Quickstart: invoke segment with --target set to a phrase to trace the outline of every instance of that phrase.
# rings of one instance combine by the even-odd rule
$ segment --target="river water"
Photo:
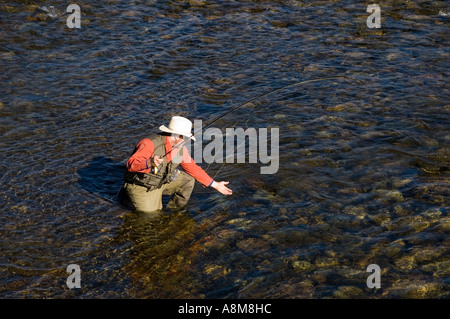
[[[381,1],[381,28],[367,28],[367,1],[201,1],[75,1],[81,9],[81,29],[66,26],[68,1],[8,1],[0,2],[0,197],[1,215],[0,296],[4,298],[450,298],[450,247],[449,185],[450,179],[449,28],[448,3],[444,1]],[[225,133],[225,128],[279,128],[279,170],[274,174],[260,174],[261,163],[199,163],[211,176],[228,181],[234,195],[227,197],[197,183],[186,212],[164,212],[159,216],[141,215],[122,206],[115,197],[122,184],[124,165],[137,142],[177,115],[207,122],[245,102],[261,95],[265,96],[227,115],[212,125]],[[76,263],[81,268],[81,289],[68,289],[66,267]],[[380,266],[381,288],[368,288],[368,265]],[[55,18],[37,8],[54,6]]]

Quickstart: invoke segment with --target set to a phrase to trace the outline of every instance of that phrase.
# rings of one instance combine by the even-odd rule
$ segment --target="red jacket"
[[[138,143],[136,147],[136,151],[129,159],[126,166],[129,172],[149,173],[150,169],[147,165],[147,159],[152,158],[155,148],[152,140],[145,138]],[[196,164],[189,154],[187,148],[183,146],[184,149],[182,162],[180,164],[181,168],[188,174],[195,178],[199,182],[205,186],[209,186],[212,184],[213,180],[203,169]],[[178,152],[178,148],[175,148],[172,152],[172,147],[169,141],[169,137],[167,135],[165,142],[165,148],[167,155],[167,162],[169,163],[172,159]]]

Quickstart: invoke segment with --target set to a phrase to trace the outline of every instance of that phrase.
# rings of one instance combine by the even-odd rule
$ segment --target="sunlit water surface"
[[[450,139],[448,3],[441,1],[385,1],[381,4],[382,24],[380,29],[368,29],[365,2],[343,1],[76,1],[82,12],[81,29],[69,29],[66,24],[66,4],[50,1],[3,1],[0,5],[0,192],[1,220],[0,297],[10,298],[450,298],[450,238],[449,193]],[[279,128],[279,168],[276,174],[261,175],[262,163],[199,163],[212,176],[229,182],[234,194],[229,198],[197,184],[186,212],[163,212],[159,217],[135,213],[117,202],[125,162],[138,141],[169,121],[171,115],[181,115],[207,123],[237,105],[280,88],[216,121],[213,126],[225,132],[226,128]],[[66,284],[68,264],[80,265],[82,289],[69,289]],[[381,289],[371,289],[366,285],[369,264],[378,264],[381,270]],[[53,5],[61,17],[51,18],[36,8]]]

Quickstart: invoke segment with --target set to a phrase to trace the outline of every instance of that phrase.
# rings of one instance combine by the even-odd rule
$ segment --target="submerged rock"
[[[328,281],[328,277],[329,278],[335,274],[335,272],[331,270],[327,269],[321,269],[316,271],[310,276],[312,277],[310,278],[319,283],[324,283]]]
[[[42,6],[35,9],[35,10],[32,15],[27,18],[27,20],[39,20],[43,21],[48,20],[57,20],[57,19],[65,14],[65,12],[61,12],[54,7],[52,6]]]
[[[418,249],[415,253],[415,260],[419,263],[427,262],[429,261],[436,260],[445,250],[437,248],[420,248],[422,249]]]
[[[406,298],[418,299],[433,298],[439,298],[444,297],[446,293],[443,289],[442,285],[436,282],[431,283],[422,281],[412,281],[409,279],[405,279],[394,283],[393,287],[388,290],[384,293],[387,297],[394,298],[399,298],[397,297]],[[447,294],[448,297],[448,291]]]
[[[384,213],[382,213],[372,216],[370,216],[370,219],[376,223],[382,226],[384,226],[388,224],[391,220],[391,218],[388,214]]]
[[[410,225],[414,230],[417,233],[421,232],[427,228],[431,225],[431,222],[428,221],[423,219],[421,216],[417,216],[411,219],[413,220],[410,221]]]
[[[270,246],[268,242],[266,240],[258,238],[247,238],[245,239],[240,240],[235,244],[238,248],[247,252],[253,251],[264,252],[268,250],[269,250]]]
[[[388,257],[393,257],[399,254],[404,248],[404,242],[400,241],[396,241],[389,245],[384,249],[385,252]]]
[[[399,202],[403,202],[404,200],[404,198],[402,194],[399,190],[390,190],[380,189],[375,191],[376,195],[381,198],[382,201],[389,201],[393,200]]]
[[[440,217],[439,225],[437,226],[439,230],[444,231],[450,231],[450,217],[442,217],[441,219]]]
[[[367,212],[364,206],[360,205],[357,206],[351,205],[344,207],[343,212],[344,214],[356,216],[354,217],[358,219],[363,219],[367,216]]]
[[[438,208],[432,208],[423,212],[421,215],[431,220],[435,221],[439,221],[440,218],[442,214],[441,210]]]
[[[189,4],[192,6],[200,6],[198,7],[204,6],[206,5],[206,1],[204,0],[189,0]]]
[[[298,273],[303,272],[307,272],[312,270],[316,267],[309,262],[304,260],[295,260],[291,262],[291,266],[294,271]]]
[[[230,225],[231,225],[238,227],[244,227],[252,223],[252,221],[244,218],[237,218],[229,220],[226,223]]]
[[[413,180],[410,178],[398,178],[394,177],[391,182],[392,182],[392,185],[396,188],[404,187],[406,185],[412,182]]]
[[[357,110],[357,108],[356,104],[349,102],[341,104],[340,104],[333,106],[327,107],[326,111],[331,112],[337,112],[348,111],[352,112],[356,110]]]
[[[209,275],[213,276],[213,279],[217,279],[221,277],[225,276],[232,270],[221,265],[211,264],[205,266],[204,271],[207,275]]]
[[[411,211],[410,211],[406,209],[402,206],[401,205],[397,205],[395,206],[394,207],[394,213],[399,216],[406,216],[411,214]]]
[[[328,268],[338,266],[339,264],[338,260],[334,258],[326,257],[319,257],[315,262],[316,267],[321,268]]]
[[[268,201],[273,201],[277,199],[277,196],[265,190],[259,189],[254,193],[253,198],[255,200],[260,200],[265,201],[270,200]]]
[[[428,264],[423,266],[421,269],[427,272],[432,272],[434,278],[449,277],[450,277],[450,260],[445,260],[447,261],[439,261]]]
[[[341,298],[346,299],[351,298],[355,298],[359,297],[364,294],[364,291],[361,289],[355,286],[342,286],[344,287],[339,287],[337,290],[333,292],[333,296],[337,298]]]
[[[404,256],[395,261],[395,265],[400,269],[405,270],[411,270],[416,268],[417,266],[417,264],[413,255],[407,255],[405,256]]]

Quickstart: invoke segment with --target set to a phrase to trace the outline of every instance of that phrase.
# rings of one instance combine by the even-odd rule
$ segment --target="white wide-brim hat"
[[[196,140],[192,133],[191,134],[192,127],[192,123],[189,119],[179,116],[173,116],[168,126],[168,127],[162,125],[158,128],[162,131],[168,133],[176,134],[185,136],[195,141]]]

